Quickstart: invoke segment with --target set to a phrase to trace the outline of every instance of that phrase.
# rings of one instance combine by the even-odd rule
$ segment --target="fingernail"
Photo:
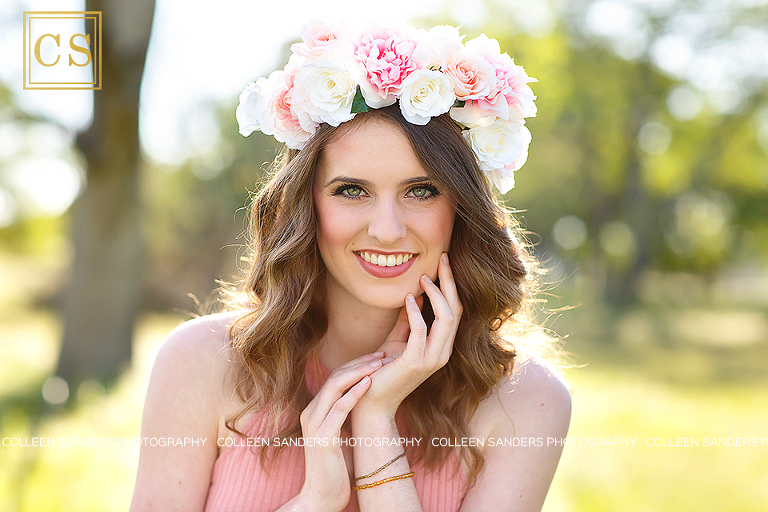
[[[444,253],[442,256],[442,260],[445,265],[449,264],[448,256],[447,253]]]
[[[368,364],[373,367],[377,367],[381,366],[382,362],[381,360],[377,360],[370,363]]]
[[[429,277],[429,276],[425,274],[425,275],[422,276],[427,282],[432,283],[432,281]]]
[[[383,365],[384,365],[394,360],[394,358],[392,357],[387,357],[381,360],[381,361]]]
[[[372,354],[375,356],[379,356],[380,357],[384,355],[386,353],[383,351],[378,351]]]
[[[415,299],[413,295],[411,294],[407,294],[406,299],[406,300],[410,302],[415,303]]]

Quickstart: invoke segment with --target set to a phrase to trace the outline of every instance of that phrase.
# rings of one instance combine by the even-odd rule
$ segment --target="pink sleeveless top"
[[[282,449],[279,456],[269,468],[268,474],[262,467],[258,455],[258,448],[249,447],[240,439],[236,439],[237,443],[225,447],[215,462],[205,512],[273,512],[300,492],[305,479],[304,448],[299,446],[289,446]],[[411,470],[415,472],[414,483],[424,512],[457,512],[464,497],[467,477],[454,453],[446,465],[438,471],[429,470],[421,464],[411,464]],[[315,395],[331,372],[320,365],[317,371],[311,371],[308,364],[306,377],[308,389]],[[266,425],[265,414],[255,413],[242,430],[250,438],[256,438]],[[359,512],[356,493],[353,490],[349,504],[343,512]],[[409,455],[414,448],[405,447]]]

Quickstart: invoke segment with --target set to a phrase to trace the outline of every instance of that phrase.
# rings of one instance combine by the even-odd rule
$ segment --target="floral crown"
[[[456,26],[436,26],[428,31],[401,24],[379,24],[366,30],[320,21],[311,21],[301,31],[303,42],[291,45],[292,54],[285,68],[248,84],[240,96],[236,114],[240,133],[246,137],[256,130],[275,137],[292,149],[302,149],[323,122],[336,127],[359,113],[391,105],[398,101],[403,117],[412,124],[425,125],[434,117],[449,112],[473,150],[481,169],[502,194],[514,187],[514,172],[525,163],[531,138],[523,120],[536,114],[535,97],[528,83],[535,81],[505,53],[501,53],[499,43],[483,34],[465,43]]]

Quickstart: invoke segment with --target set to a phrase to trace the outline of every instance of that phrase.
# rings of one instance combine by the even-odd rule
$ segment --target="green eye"
[[[427,188],[423,187],[417,187],[413,189],[413,195],[417,197],[424,197],[428,195],[430,191]]]
[[[345,191],[346,195],[354,197],[356,197],[360,196],[363,192],[361,188],[357,187],[347,187],[347,188],[343,190]]]

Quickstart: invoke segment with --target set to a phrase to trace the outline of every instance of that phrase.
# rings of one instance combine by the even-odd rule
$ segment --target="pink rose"
[[[356,46],[354,55],[362,71],[362,76],[359,83],[363,95],[368,105],[372,108],[379,108],[393,104],[399,94],[403,82],[413,71],[425,68],[429,62],[429,54],[419,44],[416,40],[403,36],[400,32],[390,29],[381,29],[363,35]]]
[[[521,66],[515,65],[513,59],[506,53],[502,54],[498,42],[482,34],[466,44],[467,51],[483,57],[493,68],[495,72],[495,82],[492,86],[489,94],[484,98],[477,99],[477,107],[487,112],[489,116],[495,116],[505,120],[517,120],[527,117],[536,116],[535,96],[528,83],[537,81],[536,79],[529,77]]]
[[[294,88],[300,68],[295,67],[280,71],[276,71],[270,74],[268,81],[272,87],[272,96],[267,113],[261,126],[262,132],[274,136],[278,141],[286,143],[290,148],[299,149],[305,144],[314,133],[319,125],[311,120],[309,115],[294,106]]]
[[[501,95],[505,97],[510,108],[510,110],[519,108],[523,117],[531,117],[536,115],[535,96],[528,83],[537,81],[535,79],[528,76],[522,66],[515,65],[513,60],[506,53],[501,55],[498,61],[494,63],[496,70],[496,85]]]
[[[310,22],[304,26],[301,32],[303,43],[296,43],[291,46],[291,51],[296,54],[311,59],[318,58],[336,45],[340,37],[340,30],[335,26],[320,20]]]
[[[469,100],[483,98],[489,95],[492,87],[496,84],[496,71],[486,60],[479,58],[474,58],[461,52],[449,56],[443,63],[442,71],[452,80],[455,94],[459,100]]]

